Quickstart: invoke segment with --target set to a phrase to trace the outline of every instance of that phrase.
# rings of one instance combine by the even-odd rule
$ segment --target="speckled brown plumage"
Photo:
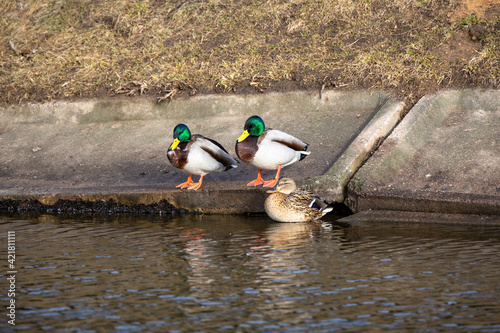
[[[304,222],[317,220],[333,209],[327,206],[325,203],[311,192],[297,189],[295,182],[289,178],[284,178],[279,181],[276,191],[270,191],[271,194],[268,197],[265,202],[265,210],[269,217],[278,222]]]

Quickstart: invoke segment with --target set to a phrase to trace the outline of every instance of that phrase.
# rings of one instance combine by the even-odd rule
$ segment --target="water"
[[[66,218],[48,215],[0,217],[0,256],[3,262],[0,279],[2,286],[0,328],[2,332],[338,332],[500,332],[500,226],[485,226],[396,224],[339,224],[333,221],[311,224],[277,224],[263,216],[211,216]],[[7,231],[16,231],[16,327],[9,325],[6,307],[9,303],[7,276]]]

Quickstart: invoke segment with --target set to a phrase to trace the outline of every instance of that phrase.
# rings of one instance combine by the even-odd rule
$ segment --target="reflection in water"
[[[61,332],[84,331],[109,332],[189,331],[294,332],[365,331],[384,332],[389,330],[429,332],[442,331],[500,331],[499,311],[500,227],[472,226],[393,224],[364,224],[342,225],[331,222],[282,224],[273,222],[264,216],[225,216],[135,217],[65,218],[48,215],[0,217],[0,257],[6,258],[6,235],[8,230],[16,230],[17,306],[16,330]],[[0,323],[1,332],[15,331],[5,318]],[[2,305],[10,301],[5,294]]]

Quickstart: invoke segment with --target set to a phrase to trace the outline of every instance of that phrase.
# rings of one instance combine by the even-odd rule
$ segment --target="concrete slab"
[[[385,103],[371,120],[353,140],[329,170],[322,175],[310,178],[300,183],[301,187],[312,189],[319,196],[327,201],[340,203],[344,201],[346,196],[347,185],[353,176],[357,171],[370,156],[374,149],[390,134],[401,118],[404,108],[404,103],[400,102]]]
[[[348,187],[348,204],[353,211],[384,210],[500,215],[500,152],[499,148],[500,130],[500,90],[466,90],[464,91],[446,91],[422,98],[412,109],[362,168],[358,170]]]
[[[489,225],[500,225],[500,216],[496,215],[461,214],[436,213],[422,212],[394,211],[368,210],[339,219],[338,222],[359,223],[408,223],[431,224],[465,224],[476,225],[480,224]]]
[[[150,99],[129,99],[97,101],[59,102],[39,105],[13,106],[0,110],[0,200],[34,198],[45,204],[52,204],[59,199],[113,200],[129,204],[149,204],[165,199],[177,207],[211,213],[235,213],[262,212],[266,194],[263,188],[246,188],[246,183],[255,178],[257,171],[241,162],[239,168],[223,173],[206,175],[202,189],[195,192],[175,189],[175,185],[186,180],[187,174],[172,167],[165,156],[172,139],[172,129],[179,122],[187,123],[193,133],[199,133],[219,141],[233,157],[236,138],[241,134],[245,120],[254,113],[260,115],[268,127],[279,128],[309,143],[311,155],[299,163],[283,169],[282,174],[331,194],[332,199],[343,201],[343,189],[358,166],[352,160],[364,161],[378,139],[365,139],[364,148],[356,152],[352,144],[369,124],[396,124],[402,109],[402,103],[381,92],[357,91],[342,93],[330,91],[322,94],[301,92],[296,93],[241,96],[202,96],[160,104]],[[351,168],[348,175],[335,182],[331,169],[349,146],[350,157],[344,159],[339,169]],[[385,137],[392,127],[383,125],[383,131],[374,131]],[[263,172],[263,178],[272,178],[275,172]]]

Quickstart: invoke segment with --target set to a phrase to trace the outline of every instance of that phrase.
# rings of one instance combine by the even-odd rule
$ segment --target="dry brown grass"
[[[352,89],[363,87],[387,89],[412,99],[440,88],[473,87],[498,88],[500,71],[500,25],[498,0],[482,1],[485,11],[478,14],[468,9],[477,1],[393,0],[328,1],[296,0],[289,1],[215,0],[168,1],[160,0],[127,1],[93,0],[6,0],[0,10],[0,104],[7,104],[123,94],[133,95],[142,94],[161,96],[173,91],[182,94],[234,92],[243,93],[300,89],[343,88]]]

